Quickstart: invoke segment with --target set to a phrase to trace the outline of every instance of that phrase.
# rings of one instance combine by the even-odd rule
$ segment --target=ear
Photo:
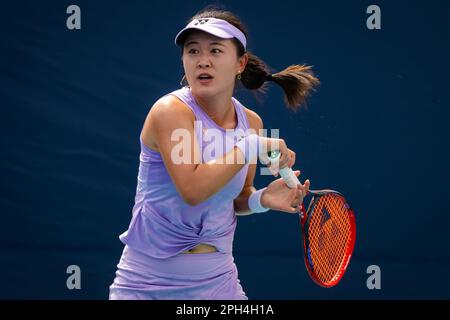
[[[249,58],[247,53],[245,53],[242,57],[240,57],[238,61],[239,71],[240,69],[242,73],[244,69],[245,71],[245,68],[248,62]]]

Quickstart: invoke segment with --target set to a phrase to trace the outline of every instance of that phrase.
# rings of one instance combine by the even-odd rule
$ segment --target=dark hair
[[[296,111],[304,104],[306,99],[320,82],[314,75],[310,66],[302,65],[292,65],[279,72],[272,73],[268,65],[261,59],[249,51],[245,51],[243,45],[235,38],[231,39],[236,44],[238,57],[240,57],[247,53],[249,58],[246,66],[241,75],[241,81],[244,87],[248,89],[264,93],[266,89],[264,85],[266,81],[272,81],[279,85],[284,91],[286,104],[291,110]],[[246,28],[238,16],[215,5],[209,5],[201,10],[188,20],[187,24],[195,19],[210,18],[215,18],[225,20],[242,31],[248,40],[248,33]],[[189,32],[186,32],[184,36],[181,40],[181,46],[183,51],[183,43]]]

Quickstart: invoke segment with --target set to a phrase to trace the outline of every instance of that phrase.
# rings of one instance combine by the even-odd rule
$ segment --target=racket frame
[[[349,205],[342,194],[334,190],[328,189],[321,190],[309,190],[309,194],[313,196],[310,202],[307,210],[306,211],[303,202],[301,208],[303,215],[300,216],[300,221],[302,228],[304,259],[306,267],[311,278],[318,285],[325,288],[329,288],[337,285],[342,278],[348,266],[352,256],[356,239],[356,226],[354,210]],[[308,251],[308,233],[305,225],[308,223],[311,218],[310,214],[317,202],[315,201],[316,197],[320,197],[329,194],[335,194],[335,195],[343,198],[348,209],[350,224],[350,243],[346,250],[343,261],[342,261],[338,271],[334,277],[329,281],[325,283],[318,278],[313,269],[312,262],[310,262],[310,255]]]

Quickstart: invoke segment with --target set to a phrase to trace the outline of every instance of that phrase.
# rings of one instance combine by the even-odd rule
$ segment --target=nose
[[[199,60],[197,65],[198,65],[199,68],[207,68],[211,67],[211,64],[209,58],[208,53],[204,54],[202,54],[199,56]]]
[[[198,66],[200,68],[209,68],[211,66],[209,62],[210,61],[207,61],[203,59],[204,60],[199,61]]]

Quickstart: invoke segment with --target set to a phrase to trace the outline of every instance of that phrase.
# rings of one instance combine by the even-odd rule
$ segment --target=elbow
[[[210,198],[213,194],[211,189],[206,185],[202,183],[196,182],[194,183],[191,181],[195,179],[189,179],[184,183],[178,185],[179,194],[180,194],[184,202],[191,206],[195,206],[205,201]]]
[[[199,204],[200,202],[195,198],[187,197],[183,197],[184,202],[186,203],[190,206],[195,206]]]
[[[181,196],[184,202],[191,206],[195,206],[201,203],[203,200],[198,194],[193,188],[188,188],[188,189],[181,192]]]
[[[201,189],[194,188],[191,186],[187,188],[182,193],[182,197],[185,202],[189,205],[191,206],[195,206],[209,199],[209,198],[213,195],[206,192],[202,192]]]

